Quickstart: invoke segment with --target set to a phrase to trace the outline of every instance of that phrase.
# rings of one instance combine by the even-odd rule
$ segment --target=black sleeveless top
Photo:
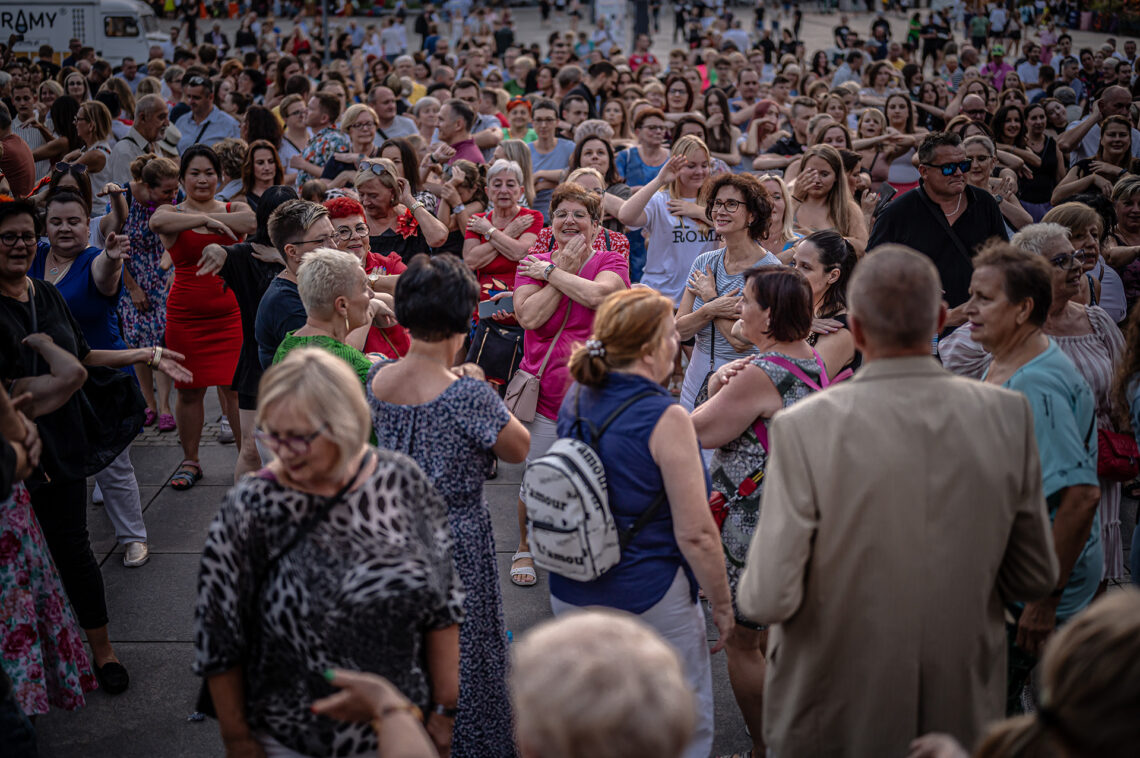
[[[1033,174],[1032,178],[1019,177],[1019,198],[1027,203],[1038,204],[1049,203],[1054,189],[1057,183],[1056,179],[1058,162],[1057,157],[1056,143],[1052,137],[1046,136],[1042,152],[1038,154],[1042,161],[1042,165],[1037,168],[1031,168]]]

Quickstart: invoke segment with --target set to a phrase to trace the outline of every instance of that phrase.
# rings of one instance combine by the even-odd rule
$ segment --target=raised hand
[[[130,241],[128,236],[112,232],[107,237],[104,251],[110,260],[115,261],[122,261],[130,258]]]

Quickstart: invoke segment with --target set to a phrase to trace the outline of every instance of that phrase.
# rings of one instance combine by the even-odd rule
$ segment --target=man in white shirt
[[[1033,43],[1027,43],[1025,47],[1026,60],[1017,65],[1016,70],[1030,100],[1040,92],[1040,69],[1041,65],[1040,56],[1041,50],[1039,46]]]
[[[32,152],[46,143],[45,134],[36,126],[37,116],[35,109],[36,99],[30,83],[25,82],[14,85],[12,89],[12,100],[15,107],[16,116],[13,120],[11,129],[12,133],[22,138]],[[35,170],[35,177],[37,181],[47,175],[50,170],[50,162],[46,160],[39,160],[34,162]]]
[[[109,161],[111,180],[124,187],[131,179],[130,166],[133,161],[144,154],[155,152],[155,143],[163,138],[169,125],[168,112],[163,98],[157,94],[149,94],[140,98],[136,104],[135,117],[133,124],[126,136],[117,142],[112,149]]]
[[[1105,89],[1100,99],[1094,103],[1088,116],[1082,120],[1073,121],[1063,133],[1059,135],[1057,142],[1062,153],[1070,152],[1073,163],[1097,154],[1101,132],[1100,123],[1109,116],[1115,115],[1128,116],[1131,103],[1131,95],[1127,89],[1114,85]],[[1140,158],[1140,132],[1133,127],[1131,140],[1133,157]]]

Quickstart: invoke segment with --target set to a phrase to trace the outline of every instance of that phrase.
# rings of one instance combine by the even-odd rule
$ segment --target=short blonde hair
[[[269,410],[279,403],[287,403],[337,446],[340,454],[331,474],[338,476],[343,474],[348,464],[367,442],[371,431],[370,413],[359,377],[345,361],[320,348],[304,347],[289,352],[283,360],[267,369],[260,382],[255,423],[261,427]]]
[[[314,315],[327,317],[333,312],[335,302],[338,297],[351,297],[354,289],[360,286],[363,269],[358,258],[351,253],[329,248],[319,248],[305,254],[297,271],[298,292],[306,311]]]
[[[692,737],[696,718],[695,702],[675,651],[645,624],[629,614],[611,610],[590,610],[570,613],[544,622],[526,633],[514,647],[511,689],[516,714],[518,740],[523,749],[541,749],[544,758],[625,758],[629,756],[679,757]]]
[[[605,179],[597,169],[592,167],[581,167],[571,172],[565,179],[566,182],[580,183],[579,178],[586,175],[596,178],[601,184],[604,190],[606,186]]]
[[[341,117],[339,127],[341,131],[346,130],[364,115],[370,115],[376,124],[379,124],[379,119],[373,108],[366,104],[357,103],[348,107],[348,108]]]

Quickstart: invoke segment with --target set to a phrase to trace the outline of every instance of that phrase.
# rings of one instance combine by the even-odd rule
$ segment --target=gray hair
[[[995,156],[996,150],[994,143],[987,135],[973,135],[967,138],[962,142],[963,147],[969,147],[976,144],[983,146],[991,158]]]
[[[612,142],[614,135],[613,127],[607,122],[601,119],[587,119],[579,124],[574,131],[574,141],[579,144],[585,137],[598,137],[608,142]]]
[[[424,96],[417,100],[415,104],[412,107],[411,111],[413,115],[419,115],[421,111],[431,105],[438,107],[442,107],[440,101],[436,98],[432,96]]]
[[[910,349],[925,345],[929,349],[929,342],[937,330],[942,298],[942,289],[939,273],[929,258],[903,245],[887,244],[874,249],[854,269],[847,293],[850,315],[860,322],[868,341],[887,348]]]
[[[297,271],[298,290],[303,304],[307,312],[322,317],[327,317],[332,314],[337,297],[350,297],[359,284],[363,271],[359,259],[351,253],[329,248],[319,248],[305,254]]]
[[[286,244],[295,244],[302,238],[303,234],[321,218],[328,217],[329,213],[325,206],[305,200],[297,199],[288,201],[274,209],[268,221],[268,233],[273,246],[284,255]]]
[[[525,180],[523,171],[517,162],[501,159],[494,162],[488,169],[486,173],[486,182],[488,185],[493,177],[500,173],[508,171],[512,172],[515,176],[520,186],[524,184]]]
[[[1025,226],[1012,237],[1010,241],[1014,247],[1040,256],[1049,244],[1057,240],[1068,241],[1071,235],[1069,229],[1061,224],[1049,222],[1043,222]]]

